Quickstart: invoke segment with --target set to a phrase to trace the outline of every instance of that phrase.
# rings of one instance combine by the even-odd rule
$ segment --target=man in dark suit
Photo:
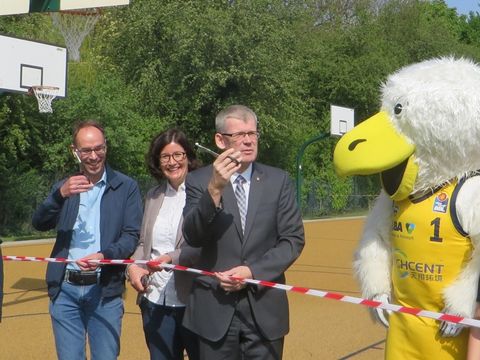
[[[250,108],[240,105],[233,105],[217,114],[215,140],[217,147],[223,151],[211,166],[204,167],[188,174],[186,182],[187,197],[184,212],[184,234],[186,242],[192,246],[202,248],[198,268],[215,272],[217,278],[198,276],[194,281],[183,324],[200,336],[200,351],[202,359],[252,359],[282,359],[283,339],[289,329],[288,300],[285,292],[275,289],[247,284],[239,279],[255,279],[285,283],[284,273],[300,254],[304,245],[304,231],[300,212],[296,203],[293,185],[286,172],[257,162],[258,142],[257,117]]]

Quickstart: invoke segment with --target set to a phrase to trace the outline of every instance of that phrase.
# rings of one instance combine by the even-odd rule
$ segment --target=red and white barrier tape
[[[408,307],[350,296],[343,295],[339,293],[330,292],[301,287],[286,285],[267,281],[251,279],[243,279],[246,283],[264,286],[272,288],[325,298],[331,299],[343,302],[362,305],[373,308],[379,308],[396,312],[435,319],[435,320],[444,321],[480,328],[480,320],[473,319],[454,315],[429,311],[421,309]],[[215,276],[213,272],[177,265],[167,264],[153,261],[143,260],[131,260],[133,259],[121,260],[104,259],[102,260],[88,260],[89,263],[104,265],[146,264],[157,265],[162,265],[162,267],[179,271],[184,271],[207,276]],[[72,263],[76,261],[71,259],[42,257],[12,256],[2,256],[3,260],[8,261],[45,262],[68,263]]]

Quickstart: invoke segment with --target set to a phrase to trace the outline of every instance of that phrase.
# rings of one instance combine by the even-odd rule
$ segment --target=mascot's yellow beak
[[[393,200],[400,200],[405,198],[412,192],[418,171],[418,167],[414,160],[415,146],[409,143],[405,137],[397,132],[393,126],[386,112],[383,111],[366,120],[344,135],[337,144],[334,153],[334,164],[337,174],[341,176],[356,175],[367,175],[380,173],[383,187]]]

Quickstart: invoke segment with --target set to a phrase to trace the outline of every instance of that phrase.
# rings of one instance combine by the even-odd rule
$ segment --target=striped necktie
[[[243,233],[245,229],[246,215],[247,211],[246,200],[246,195],[244,187],[244,183],[246,183],[246,182],[245,178],[241,175],[239,175],[234,181],[236,185],[235,192],[235,194],[240,215],[241,220],[242,232]]]

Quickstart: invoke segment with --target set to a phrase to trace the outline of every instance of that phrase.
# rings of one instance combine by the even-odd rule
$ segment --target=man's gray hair
[[[221,133],[225,132],[225,123],[227,118],[233,118],[241,120],[245,122],[249,120],[254,119],[256,126],[257,124],[257,116],[254,111],[246,106],[242,105],[231,105],[219,112],[216,117],[215,122],[216,132]]]

